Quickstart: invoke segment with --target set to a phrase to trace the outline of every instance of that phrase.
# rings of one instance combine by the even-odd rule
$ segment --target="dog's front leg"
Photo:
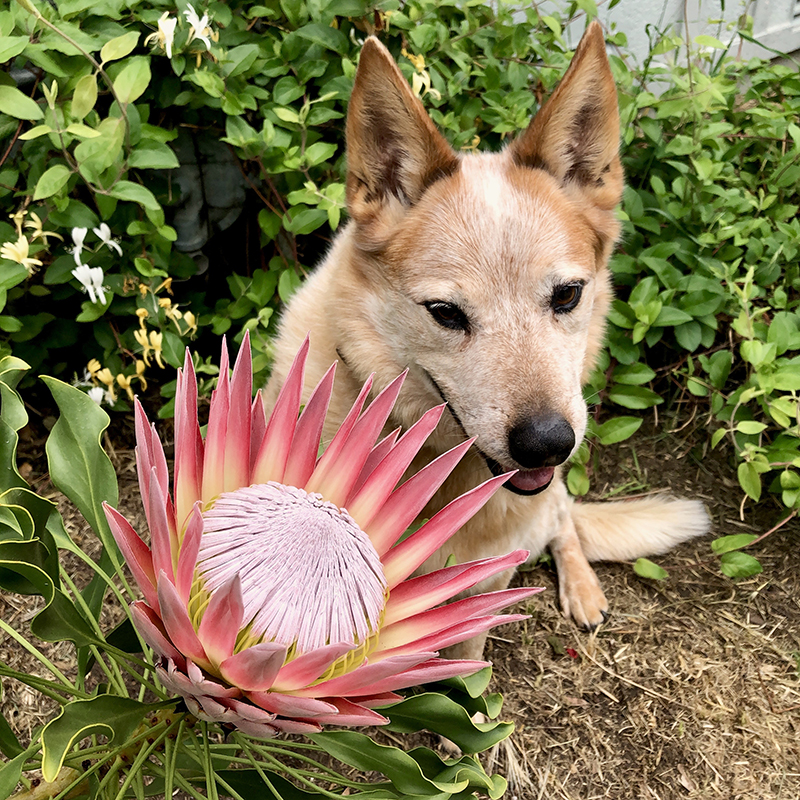
[[[607,617],[608,604],[596,575],[583,552],[572,518],[568,513],[564,518],[558,533],[551,541],[549,546],[557,568],[559,587],[559,597],[562,610],[566,617],[572,617],[578,625],[590,630],[601,624]]]

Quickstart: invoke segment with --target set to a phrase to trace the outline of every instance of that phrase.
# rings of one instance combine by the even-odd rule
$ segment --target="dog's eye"
[[[465,332],[469,330],[469,322],[466,316],[457,305],[440,301],[430,301],[424,303],[425,307],[436,322],[443,327],[453,330],[460,330]]]
[[[581,298],[583,286],[583,282],[577,282],[566,284],[556,287],[551,298],[551,307],[555,313],[567,313],[573,310],[578,304]]]

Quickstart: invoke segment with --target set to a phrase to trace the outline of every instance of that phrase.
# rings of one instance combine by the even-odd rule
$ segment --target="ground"
[[[522,800],[677,800],[796,800],[800,795],[800,535],[800,525],[793,519],[749,551],[763,563],[763,574],[735,582],[721,575],[707,537],[656,559],[669,573],[662,583],[639,578],[628,564],[601,564],[596,568],[613,612],[608,622],[591,635],[581,631],[559,614],[554,574],[546,563],[518,575],[516,582],[548,589],[523,606],[531,616],[527,622],[502,628],[489,640],[487,656],[494,664],[494,687],[505,695],[502,716],[518,724],[510,745],[498,748],[494,767],[512,782],[507,797]],[[703,452],[703,430],[662,421],[656,431],[649,419],[633,440],[602,449],[593,462],[593,499],[659,490],[703,498],[713,519],[714,535],[768,531],[786,515],[777,503],[763,502],[754,514],[746,504],[740,517],[741,492],[725,453]],[[23,738],[50,713],[34,693],[6,680],[1,707]],[[123,510],[141,518],[127,421],[118,423],[111,455],[120,475]],[[30,617],[36,608],[29,598],[0,595],[0,614],[13,625]],[[46,475],[38,474],[41,440],[33,436],[23,446],[30,457],[21,464],[42,493],[49,494]],[[0,639],[0,660],[15,665],[24,657],[16,643]],[[67,526],[78,540],[92,536],[76,512],[67,510]],[[70,667],[70,645],[52,654],[58,666]]]

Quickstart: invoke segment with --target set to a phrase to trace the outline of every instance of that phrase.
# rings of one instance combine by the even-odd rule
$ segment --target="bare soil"
[[[721,574],[707,539],[692,542],[656,559],[670,574],[662,583],[639,578],[628,564],[601,564],[596,568],[613,612],[608,622],[589,635],[559,614],[554,574],[546,562],[516,577],[519,585],[540,585],[548,589],[523,607],[531,616],[528,622],[500,629],[489,641],[487,656],[494,664],[494,687],[506,696],[502,717],[517,723],[510,744],[497,748],[492,767],[510,779],[508,797],[523,800],[678,800],[796,800],[800,795],[800,527],[795,518],[749,550],[763,564],[763,574],[735,582]],[[764,533],[782,520],[786,510],[763,502],[756,513],[743,506],[733,470],[724,454],[704,452],[692,443],[706,438],[702,430],[671,431],[663,421],[656,431],[648,422],[633,439],[595,454],[592,499],[663,490],[704,499],[714,522],[713,536],[744,532]],[[34,692],[5,680],[0,708],[24,739],[53,712]],[[119,474],[122,510],[142,522],[135,477],[129,420],[118,422],[111,455]],[[54,494],[41,470],[41,438],[29,437],[21,464],[42,494]],[[0,615],[13,625],[22,624],[37,611],[36,599],[0,594]],[[78,513],[63,503],[68,528],[81,544],[92,537]],[[0,638],[0,659],[15,666],[26,662],[19,644]],[[49,652],[59,668],[70,669],[71,646],[64,645]]]

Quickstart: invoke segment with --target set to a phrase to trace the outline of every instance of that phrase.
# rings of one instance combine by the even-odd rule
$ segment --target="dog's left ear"
[[[583,198],[602,211],[611,211],[620,201],[623,188],[623,177],[619,154],[620,125],[616,89],[608,61],[601,26],[595,20],[588,27],[577,48],[569,68],[553,94],[534,118],[525,132],[512,143],[510,150],[514,162],[520,166],[544,170],[554,177],[566,188],[579,190]]]

